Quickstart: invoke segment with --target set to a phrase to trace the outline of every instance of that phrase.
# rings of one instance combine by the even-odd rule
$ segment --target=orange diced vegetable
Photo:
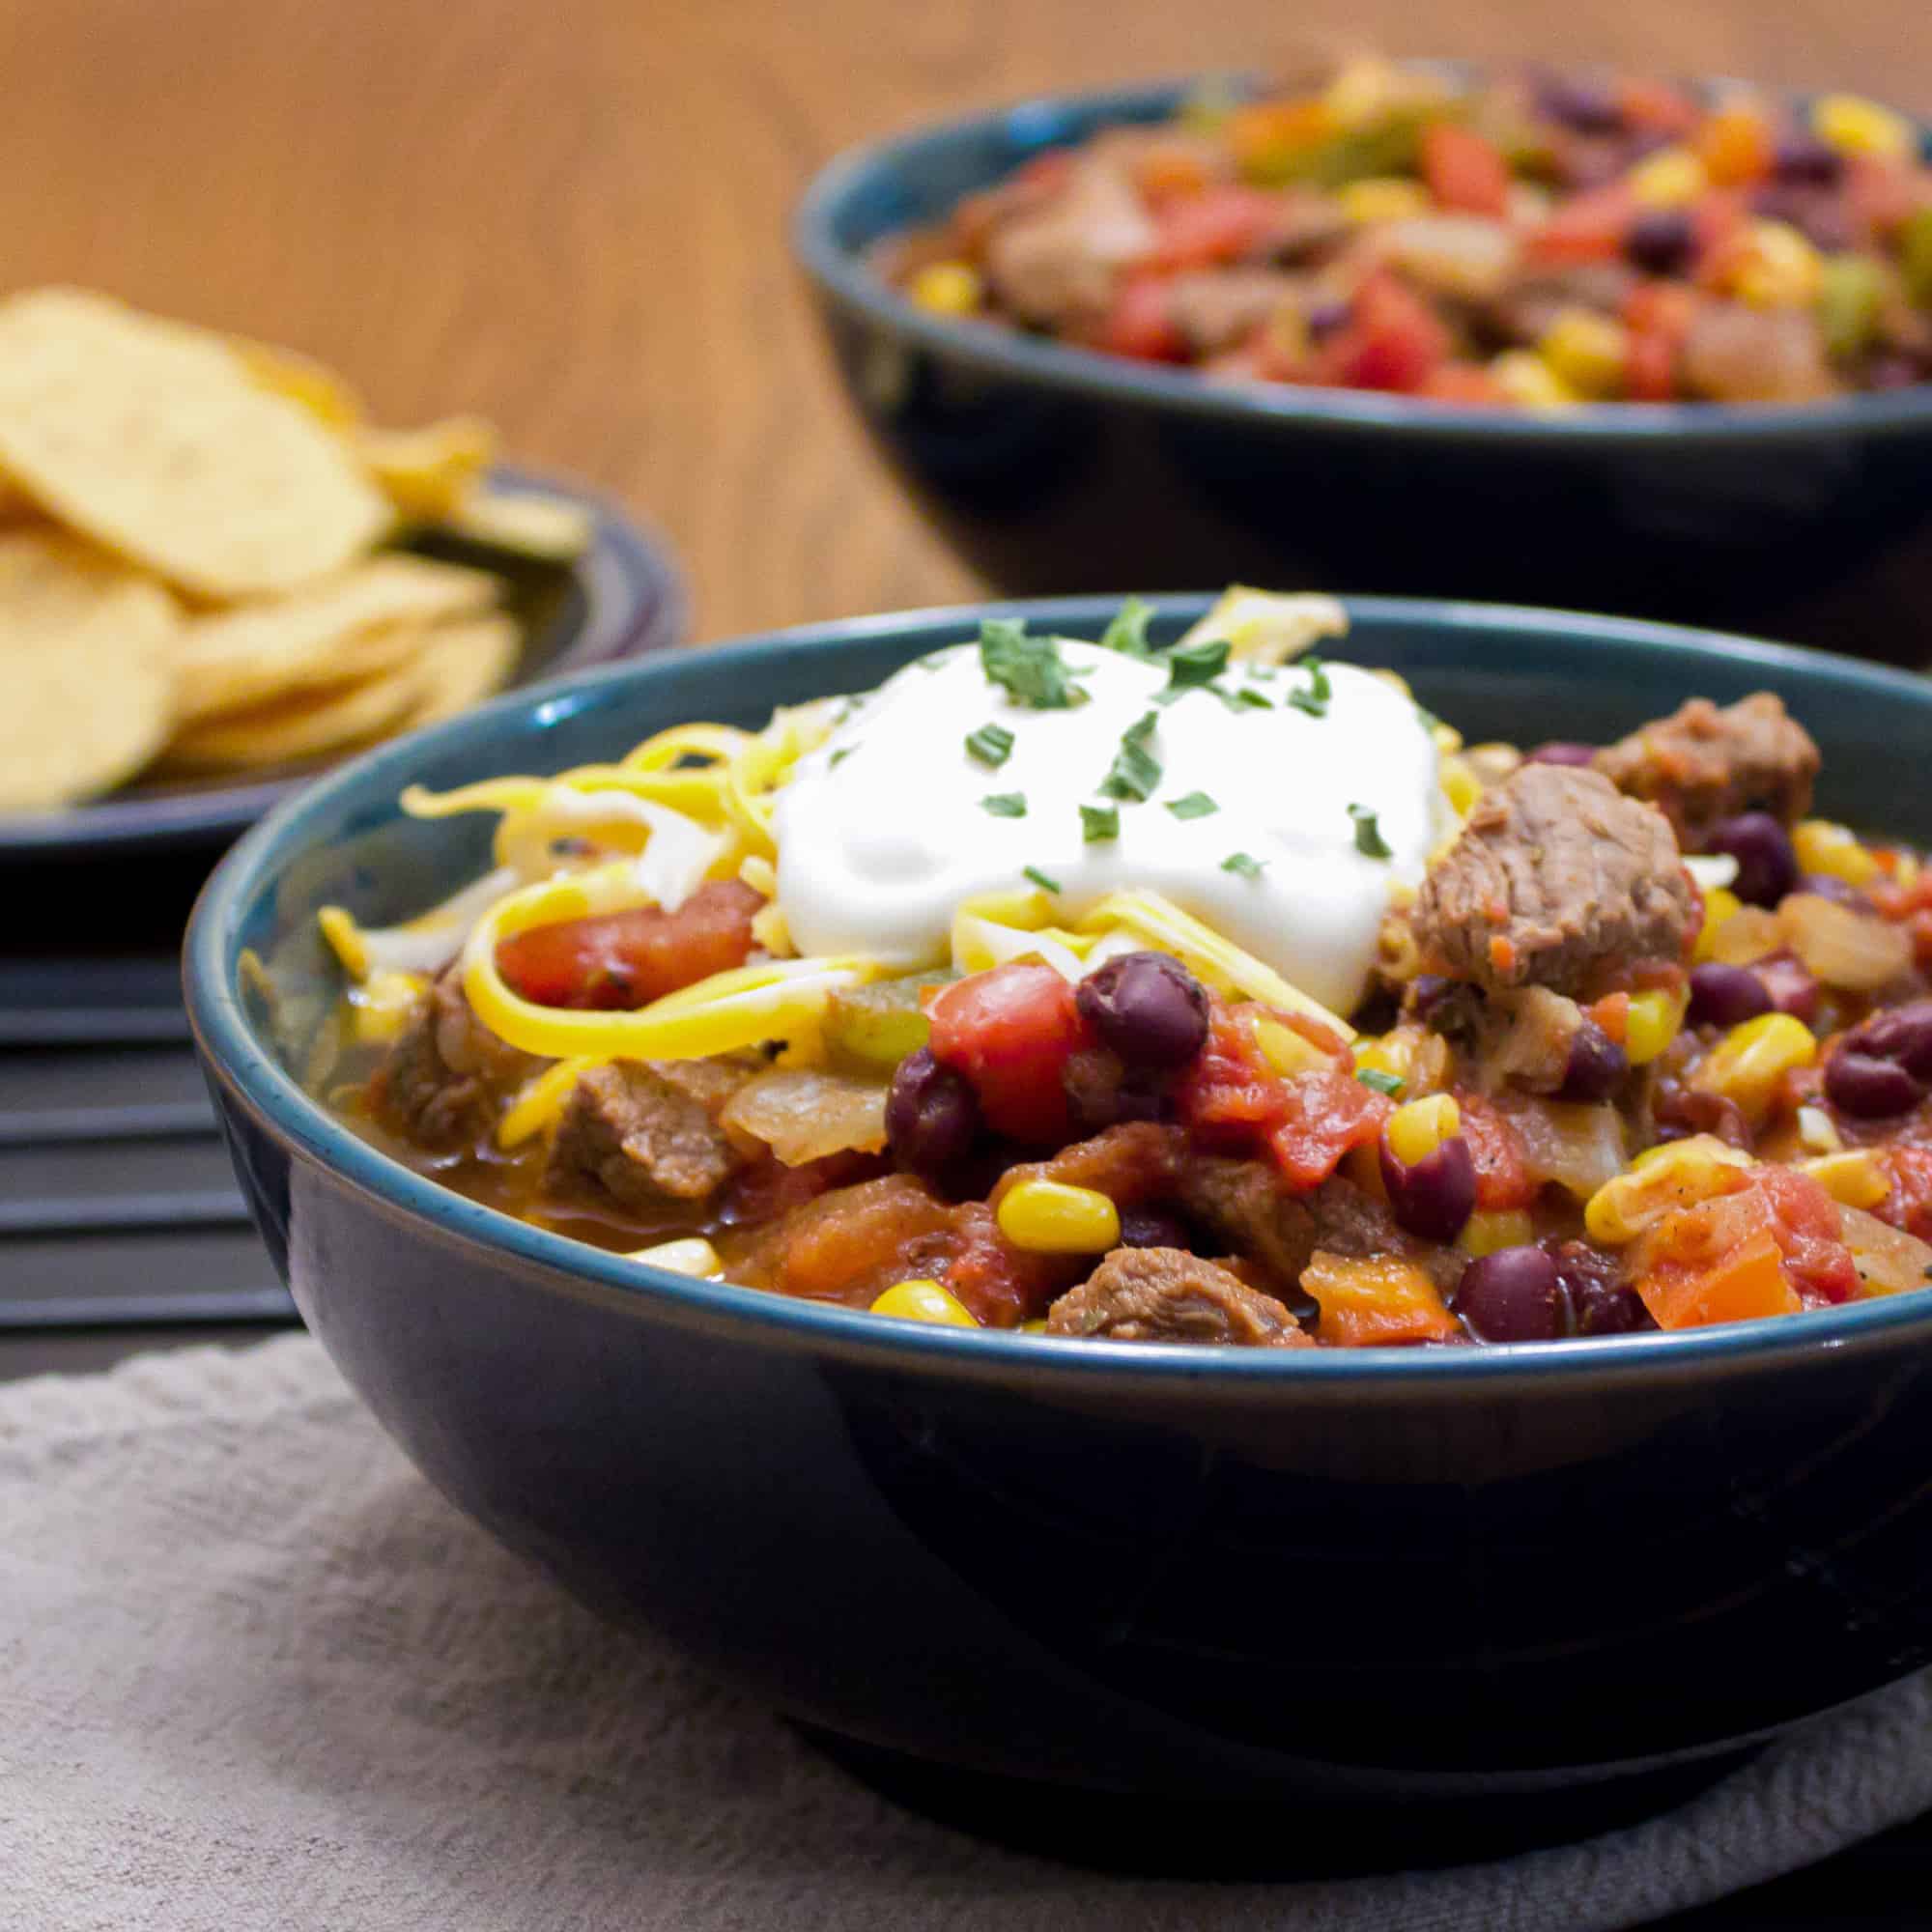
[[[1346,1347],[1406,1344],[1444,1340],[1460,1332],[1458,1323],[1429,1277],[1415,1264],[1396,1257],[1348,1258],[1318,1249],[1304,1271],[1301,1285],[1321,1306],[1318,1336],[1322,1343]]]
[[[1774,158],[1774,136],[1767,120],[1755,107],[1742,103],[1715,110],[1696,133],[1693,144],[1714,182],[1721,185],[1743,185],[1756,183],[1770,173]]]
[[[1512,185],[1508,165],[1500,150],[1482,134],[1452,121],[1437,121],[1425,128],[1419,148],[1422,175],[1436,204],[1444,210],[1501,217],[1508,209]]]
[[[1665,1264],[1638,1277],[1636,1291],[1660,1327],[1671,1330],[1797,1313],[1803,1307],[1784,1271],[1781,1252],[1775,1237],[1767,1229],[1701,1269]],[[1704,1208],[1691,1208],[1668,1219],[1703,1213]]]

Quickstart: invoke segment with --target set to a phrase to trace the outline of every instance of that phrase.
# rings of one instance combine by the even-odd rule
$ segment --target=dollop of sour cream
[[[1436,747],[1416,704],[1389,681],[1348,665],[1250,669],[1233,663],[1208,687],[1172,696],[1170,664],[1062,639],[1059,658],[1086,699],[1065,708],[1037,708],[990,678],[974,645],[944,649],[904,668],[846,710],[825,743],[802,759],[776,806],[778,905],[801,952],[866,954],[910,968],[946,957],[953,915],[964,899],[1037,887],[1053,894],[1054,924],[1070,924],[1113,891],[1153,890],[1255,954],[1317,1000],[1346,1013],[1361,996],[1394,888],[1419,882],[1429,854],[1455,823],[1440,789]],[[1109,796],[1108,780],[1123,753],[1147,798]]]

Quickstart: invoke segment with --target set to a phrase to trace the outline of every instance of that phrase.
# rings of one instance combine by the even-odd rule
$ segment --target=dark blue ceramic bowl
[[[187,1003],[247,1198],[306,1321],[395,1439],[456,1502],[586,1598],[655,1628],[742,1690],[861,1746],[1022,1780],[1058,1844],[1083,1791],[1227,1804],[1284,1796],[1429,1800],[1520,1834],[1543,1793],[1581,1792],[1569,1828],[1604,1821],[1619,1779],[1700,1766],[1914,1669],[1932,1654],[1932,1294],[1707,1332],[1499,1350],[1279,1353],[1064,1342],[917,1325],[653,1271],[474,1206],[372,1150],[304,1093],[294,1071],[338,985],[312,917],[328,900],[384,923],[419,910],[486,865],[487,820],[400,818],[398,790],[607,758],[675,721],[758,721],[773,704],[869,685],[910,657],[976,634],[979,610],[832,624],[555,682],[372,753],[279,810],[235,848],[205,892],[186,943]],[[1825,810],[1932,841],[1932,688],[1905,676],[1806,653],[1635,623],[1493,608],[1359,599],[1345,656],[1403,670],[1425,702],[1476,735],[1607,737],[1697,694],[1778,688],[1825,746]],[[1037,624],[1094,635],[1114,605],[1097,600],[1014,608]],[[1415,1856],[1431,1811],[1409,1806],[1376,1841],[1388,1861]],[[1206,604],[1167,601],[1155,635],[1172,639]]]
[[[797,213],[792,235],[850,396],[880,447],[937,526],[1004,594],[1101,590],[1122,581],[1373,583],[1387,590],[1548,602],[1756,629],[1916,666],[1929,658],[1920,617],[1932,582],[1932,387],[1787,409],[1626,405],[1540,417],[1354,392],[1229,384],[922,312],[871,272],[865,252],[882,236],[935,217],[1044,149],[1079,142],[1106,125],[1164,119],[1192,88],[1180,83],[1042,99],[848,153],[820,173]]]

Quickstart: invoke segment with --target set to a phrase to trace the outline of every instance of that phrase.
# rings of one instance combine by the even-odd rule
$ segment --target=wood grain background
[[[65,278],[168,311],[304,347],[349,370],[386,421],[475,408],[498,420],[518,459],[583,473],[660,525],[684,554],[703,636],[972,595],[975,582],[894,494],[842,411],[786,252],[785,216],[810,172],[842,146],[927,118],[1048,88],[1260,64],[1314,43],[1506,58],[1536,55],[1867,88],[1909,106],[1932,107],[1932,43],[1921,0],[1468,0],[1434,14],[1399,0],[1310,0],[1298,9],[1236,0],[1207,9],[1158,0],[7,0],[0,8],[0,287]]]

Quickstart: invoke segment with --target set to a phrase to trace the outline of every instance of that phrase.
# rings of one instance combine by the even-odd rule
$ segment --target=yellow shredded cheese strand
[[[365,980],[370,968],[369,952],[358,924],[345,908],[338,905],[328,905],[319,909],[318,923],[324,937],[335,953],[345,972],[358,981]]]
[[[496,1136],[498,1146],[507,1151],[552,1128],[582,1074],[601,1062],[592,1056],[579,1056],[557,1062],[527,1083],[498,1122]]]
[[[697,755],[727,762],[756,741],[754,735],[738,727],[707,724],[691,724],[664,729],[637,746],[621,761],[624,769],[634,772],[656,772],[665,770],[685,756]]]
[[[1199,977],[1222,993],[1236,992],[1282,1010],[1298,1012],[1321,1022],[1346,1043],[1356,1037],[1353,1027],[1250,954],[1189,915],[1162,895],[1145,891],[1124,891],[1108,895],[1078,923],[1079,930],[1101,934],[1114,927],[1124,928],[1180,958]]]

